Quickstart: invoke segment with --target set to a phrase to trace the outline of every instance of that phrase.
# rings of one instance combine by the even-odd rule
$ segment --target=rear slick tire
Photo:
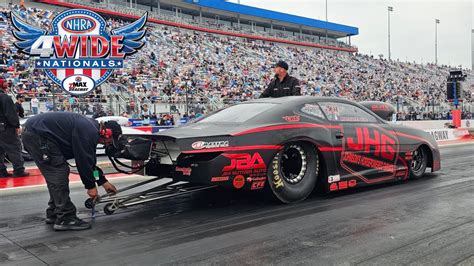
[[[305,200],[312,192],[316,185],[320,167],[318,153],[311,144],[300,142],[293,142],[285,145],[283,149],[275,155],[268,170],[268,178],[269,186],[272,191],[274,196],[280,201],[284,203],[294,203]]]
[[[428,152],[425,147],[421,146],[416,149],[416,150],[412,152],[412,161],[411,161],[409,169],[410,173],[410,178],[413,179],[418,179],[422,177],[425,174],[428,162]]]

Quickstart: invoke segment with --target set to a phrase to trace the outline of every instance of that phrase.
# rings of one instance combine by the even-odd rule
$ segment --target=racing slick
[[[266,90],[260,95],[260,98],[266,98],[273,97],[271,98],[290,96],[296,96],[301,95],[301,90],[299,80],[289,75],[288,72],[289,67],[287,63],[283,61],[279,61],[274,67],[275,77],[270,83]]]
[[[53,228],[58,231],[75,230],[82,230],[91,228],[91,224],[79,219],[76,215],[76,208],[69,198],[69,166],[66,160],[74,158],[82,182],[90,198],[95,199],[98,195],[96,184],[103,187],[107,193],[117,193],[116,188],[104,177],[102,172],[96,165],[96,147],[98,143],[109,144],[113,139],[121,135],[121,129],[118,123],[112,121],[100,124],[96,121],[76,113],[61,112],[57,113],[46,113],[37,115],[29,119],[25,125],[25,130],[22,137],[25,149],[29,152],[46,181],[50,196],[46,213],[46,224],[54,224]]]

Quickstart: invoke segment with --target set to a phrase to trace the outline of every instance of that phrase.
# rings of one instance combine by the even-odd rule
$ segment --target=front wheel
[[[426,149],[422,146],[419,146],[412,154],[412,160],[409,168],[410,170],[410,177],[414,179],[415,179],[419,178],[423,176],[426,170],[428,161],[428,154]]]
[[[307,143],[296,142],[285,145],[283,149],[275,155],[272,161],[272,165],[269,167],[268,180],[271,189],[275,197],[283,203],[292,203],[304,200],[311,194],[316,184],[319,173],[319,157],[317,152],[313,146]]]

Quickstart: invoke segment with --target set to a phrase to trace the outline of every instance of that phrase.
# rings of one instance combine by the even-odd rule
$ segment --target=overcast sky
[[[359,36],[352,37],[352,44],[358,46],[360,53],[377,55],[382,54],[388,58],[388,36],[387,6],[391,6],[395,9],[391,14],[391,49],[392,59],[406,60],[426,63],[435,61],[435,17],[441,21],[438,27],[438,62],[442,64],[449,64],[453,66],[462,65],[471,69],[471,30],[473,26],[474,7],[471,0],[383,0],[328,0],[328,21],[359,27]],[[241,0],[241,4],[249,5],[298,15],[318,19],[325,20],[325,0]]]

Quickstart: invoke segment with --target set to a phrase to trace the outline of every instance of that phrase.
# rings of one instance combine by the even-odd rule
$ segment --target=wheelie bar
[[[96,204],[106,203],[104,207],[104,214],[111,215],[118,209],[132,206],[177,196],[208,189],[215,187],[216,186],[202,185],[194,185],[186,182],[176,181],[170,181],[149,189],[143,191],[121,196],[119,194],[132,189],[141,187],[143,186],[163,179],[164,178],[157,177],[126,187],[118,191],[118,193],[114,195],[106,194],[95,200],[91,199],[87,199],[85,202],[85,207],[89,209],[94,209]]]

